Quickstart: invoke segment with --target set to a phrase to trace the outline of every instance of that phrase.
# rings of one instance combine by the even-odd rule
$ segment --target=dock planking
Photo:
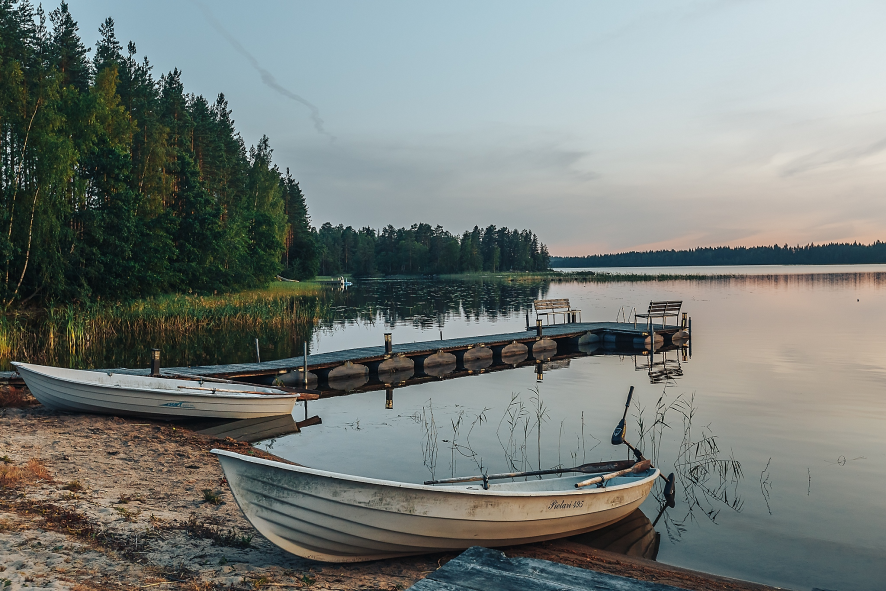
[[[683,591],[675,587],[607,574],[533,558],[509,558],[499,551],[476,546],[469,549],[413,585],[408,591]]]
[[[507,333],[408,343],[394,343],[391,354],[386,352],[384,345],[358,348],[308,355],[307,364],[309,372],[334,368],[347,364],[368,364],[380,362],[395,356],[418,358],[442,352],[456,353],[480,346],[491,347],[503,347],[515,342],[526,345],[530,348],[540,339],[534,329]],[[162,367],[162,373],[223,378],[240,378],[272,376],[301,370],[305,363],[304,357],[300,356],[263,362],[177,367]],[[647,326],[636,327],[631,323],[607,322],[584,322],[543,326],[543,338],[556,341],[575,339],[590,334],[603,337],[608,335],[627,340],[648,335]],[[149,368],[115,368],[98,370],[148,376]],[[680,327],[655,325],[653,330],[658,334],[671,334],[678,331]],[[0,381],[9,381],[17,377],[16,372],[0,372]]]

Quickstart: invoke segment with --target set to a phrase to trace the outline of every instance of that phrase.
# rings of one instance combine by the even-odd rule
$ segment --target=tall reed
[[[273,331],[279,333],[310,333],[314,325],[330,315],[331,304],[328,291],[318,287],[304,286],[249,291],[232,294],[207,296],[195,295],[172,295],[120,303],[97,302],[82,304],[53,305],[37,313],[19,312],[0,316],[0,366],[8,365],[9,360],[18,360],[88,366],[90,357],[97,359],[108,356],[99,352],[103,348],[128,342],[134,338],[155,343],[173,343],[221,333],[252,334]]]

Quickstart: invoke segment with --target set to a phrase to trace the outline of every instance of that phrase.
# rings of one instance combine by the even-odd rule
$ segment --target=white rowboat
[[[224,383],[218,390],[212,391],[213,382],[204,382],[97,371],[77,370],[12,362],[34,396],[44,406],[57,410],[168,419],[181,418],[214,418],[247,419],[291,414],[298,395],[267,387]]]
[[[604,488],[589,487],[577,490],[574,485],[588,477],[584,474],[547,479],[499,483],[490,483],[487,491],[478,483],[443,486],[416,485],[340,474],[252,457],[223,450],[215,450],[235,498],[250,523],[274,544],[300,557],[327,562],[356,562],[416,554],[461,550],[473,546],[495,547],[535,542],[584,533],[604,527],[629,515],[645,500],[660,472],[655,468],[611,479]]]

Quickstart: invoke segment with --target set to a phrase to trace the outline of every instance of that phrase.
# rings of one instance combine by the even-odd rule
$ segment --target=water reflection
[[[651,384],[664,383],[675,380],[683,376],[683,370],[681,362],[681,356],[685,356],[688,349],[682,348],[664,349],[664,348],[655,353],[648,353],[645,350],[642,355],[634,356],[635,371],[645,371],[649,378]]]
[[[724,455],[718,443],[718,438],[709,425],[698,426],[693,424],[697,411],[694,394],[689,396],[681,394],[669,402],[667,388],[674,384],[667,384],[650,412],[635,401],[634,412],[639,434],[637,448],[663,470],[668,460],[672,457],[680,500],[676,509],[664,513],[663,523],[671,540],[677,542],[686,531],[687,525],[702,517],[715,524],[720,513],[724,508],[739,514],[745,505],[737,489],[744,476],[741,462],[731,454]],[[682,438],[676,449],[662,449],[666,431],[675,429],[678,425],[682,425]],[[666,502],[663,482],[657,482],[653,494],[663,506]],[[652,413],[652,419],[647,418],[648,412]]]
[[[322,424],[320,416],[314,416],[301,421],[295,421],[291,414],[272,417],[265,417],[222,422],[214,421],[188,422],[187,426],[204,435],[208,435],[220,439],[225,439],[229,438],[252,443],[263,441],[267,447],[271,447],[275,439],[291,434],[298,433],[303,429],[310,426]],[[305,411],[307,414],[307,407],[305,403]]]
[[[263,292],[249,292],[249,302],[239,306],[226,304],[226,296],[197,299],[169,310],[133,312],[133,321],[121,322],[114,312],[79,316],[73,308],[66,314],[21,314],[0,318],[0,343],[18,343],[6,357],[0,358],[0,369],[9,369],[9,355],[23,361],[76,368],[147,367],[153,347],[162,349],[162,362],[165,367],[255,362],[256,356],[255,339],[259,342],[261,359],[266,361],[301,356],[306,342],[310,351],[317,332],[334,332],[354,324],[411,325],[422,328],[443,327],[449,318],[458,317],[469,321],[490,320],[525,313],[532,308],[532,300],[547,295],[549,282],[520,283],[503,280],[445,281],[413,279],[408,281],[367,280],[346,290],[318,287],[309,295],[287,295],[273,289]],[[242,300],[244,296],[230,295],[231,302]]]
[[[883,588],[884,566],[883,458],[868,450],[881,449],[886,404],[881,394],[886,367],[880,324],[886,274],[821,277],[728,279],[601,284],[566,282],[552,286],[548,298],[568,297],[591,320],[612,320],[621,305],[643,305],[651,299],[681,299],[692,302],[694,352],[690,362],[687,349],[655,350],[653,370],[665,356],[667,371],[657,383],[648,373],[649,358],[633,347],[619,348],[618,343],[585,343],[567,356],[562,349],[541,367],[544,381],[537,384],[537,365],[531,356],[515,369],[499,372],[495,363],[473,379],[450,383],[431,376],[416,386],[395,389],[393,410],[385,410],[382,393],[311,402],[323,411],[324,426],[276,441],[277,452],[292,460],[336,471],[410,482],[427,480],[432,467],[439,477],[448,476],[454,463],[457,476],[477,474],[478,463],[491,472],[506,471],[505,449],[511,434],[507,419],[495,433],[513,392],[520,392],[527,408],[530,385],[541,389],[550,417],[541,424],[542,467],[573,466],[588,461],[626,457],[608,444],[613,415],[620,415],[620,392],[634,382],[644,406],[645,453],[678,479],[676,508],[666,510],[655,526],[662,535],[659,561],[788,588],[851,588],[868,591]],[[692,407],[690,432],[684,434],[684,417],[671,408],[660,425],[660,451],[652,457],[652,433],[645,428],[655,423],[655,403],[663,393],[665,407],[680,395]],[[516,465],[525,461],[538,464],[538,436],[530,419],[528,437],[522,433],[525,420],[515,426],[510,456]],[[324,344],[329,350],[347,348],[352,339],[370,333],[372,344],[381,344],[381,328],[371,331],[360,326],[329,337]],[[524,326],[522,316],[505,322],[458,326],[463,334],[499,333]],[[642,508],[654,523],[663,493],[661,482]],[[425,429],[410,416],[421,412],[432,401],[435,429]],[[407,327],[398,333],[399,341],[427,339],[427,335]],[[464,436],[484,406],[488,420],[472,429],[469,446]],[[637,441],[639,408],[631,407],[632,443]],[[842,454],[848,459],[864,455],[869,459],[831,465]],[[550,363],[569,358],[570,368],[551,370]],[[463,415],[454,444],[452,422]],[[684,375],[670,371],[676,359]],[[425,435],[437,445],[419,445]],[[734,359],[742,359],[742,371],[736,372]],[[346,427],[360,419],[361,430]]]
[[[597,549],[649,560],[656,560],[660,545],[660,535],[655,529],[653,524],[649,519],[639,508],[623,519],[599,530],[568,538],[569,541],[579,543]]]

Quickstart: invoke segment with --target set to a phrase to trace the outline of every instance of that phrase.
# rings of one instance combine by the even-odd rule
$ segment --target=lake
[[[395,389],[393,409],[386,409],[383,390],[311,401],[309,413],[321,415],[323,424],[258,445],[293,461],[333,471],[414,482],[440,477],[564,465],[627,457],[624,449],[611,446],[608,439],[622,412],[628,387],[637,387],[629,416],[628,440],[639,444],[663,471],[678,474],[677,508],[667,510],[655,527],[661,535],[658,561],[792,589],[880,590],[886,577],[886,334],[886,274],[882,268],[824,267],[809,275],[793,268],[724,279],[638,282],[513,284],[508,282],[358,281],[341,300],[335,317],[323,322],[310,340],[313,353],[382,343],[386,331],[398,342],[498,333],[524,329],[526,311],[534,297],[569,298],[587,321],[612,321],[621,309],[644,309],[650,300],[681,299],[693,322],[692,357],[678,350],[654,355],[651,375],[647,355],[589,355],[547,365],[540,381],[533,366]],[[658,515],[660,504],[652,495],[641,508],[651,521]],[[660,382],[665,355],[670,377]],[[688,274],[692,269],[667,270]]]

